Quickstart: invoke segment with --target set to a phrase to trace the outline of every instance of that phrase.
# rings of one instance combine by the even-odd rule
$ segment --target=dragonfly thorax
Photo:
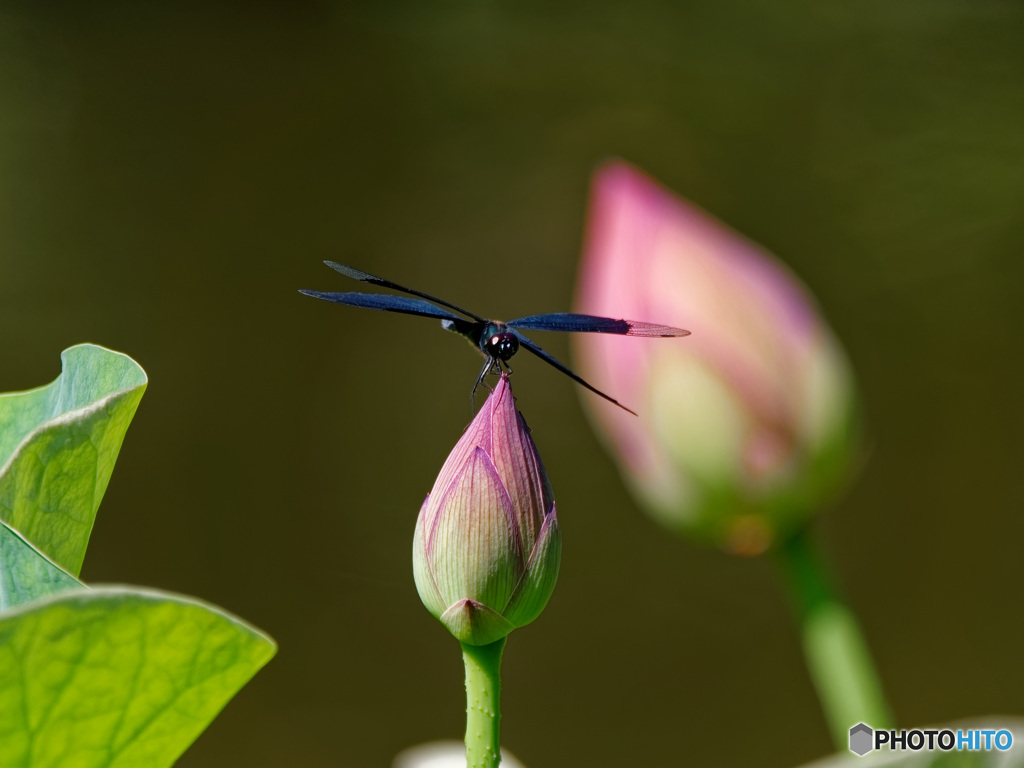
[[[519,348],[519,341],[515,334],[509,330],[504,325],[492,324],[486,328],[482,336],[481,347],[484,352],[491,357],[503,361],[507,361],[516,354]]]

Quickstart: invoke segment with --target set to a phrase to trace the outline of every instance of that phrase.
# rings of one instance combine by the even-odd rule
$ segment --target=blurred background
[[[1004,0],[869,0],[865,2],[477,3],[2,3],[0,7],[0,392],[31,388],[57,377],[61,349],[88,340],[131,354],[151,377],[96,523],[83,579],[149,585],[203,597],[248,619],[277,638],[281,651],[179,762],[181,766],[387,766],[396,752],[422,740],[461,737],[464,705],[459,647],[419,604],[410,573],[411,534],[419,505],[469,417],[468,391],[481,361],[470,347],[429,320],[329,305],[299,295],[296,289],[354,290],[320,260],[345,261],[496,318],[570,309],[591,170],[606,157],[624,157],[778,255],[812,288],[854,363],[866,405],[873,451],[859,482],[820,526],[849,600],[861,618],[901,727],[1022,709],[1022,370],[1020,344],[1024,191],[1024,7]],[[513,383],[555,488],[565,543],[561,579],[545,616],[511,637],[506,655],[503,742],[527,765],[794,765],[830,752],[830,739],[803,664],[797,632],[770,561],[734,558],[670,537],[637,509],[583,416],[576,385],[534,359],[519,361]],[[567,339],[547,337],[544,347],[569,360]]]

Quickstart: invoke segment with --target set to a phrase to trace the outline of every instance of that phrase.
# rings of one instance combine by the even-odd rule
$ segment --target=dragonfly
[[[471,392],[471,408],[475,400],[476,391],[488,374],[512,373],[509,361],[522,347],[587,389],[633,415],[638,414],[591,385],[527,337],[523,331],[588,332],[644,337],[680,337],[690,335],[689,331],[669,326],[574,313],[552,313],[527,316],[505,322],[488,319],[431,295],[401,285],[350,266],[327,260],[325,264],[345,276],[358,281],[406,294],[402,296],[382,293],[329,292],[301,289],[302,294],[334,303],[376,310],[440,319],[443,329],[462,335],[485,356],[485,361]]]

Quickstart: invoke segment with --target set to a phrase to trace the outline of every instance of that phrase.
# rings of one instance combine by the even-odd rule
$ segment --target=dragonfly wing
[[[547,331],[604,333],[646,337],[676,337],[690,335],[689,331],[673,327],[634,321],[571,313],[551,313],[530,316],[509,321],[507,325],[513,328]]]
[[[567,367],[522,334],[515,332],[521,346],[529,351],[589,390],[633,415],[638,415],[633,411],[591,385]]]
[[[415,299],[385,294],[370,294],[354,292],[325,292],[309,290],[299,290],[302,294],[336,303],[365,308],[463,322],[461,318],[426,301]]]
[[[433,296],[398,284],[355,268],[332,261],[326,259],[324,263],[336,271],[352,279],[419,297],[456,311],[479,322],[486,322],[486,320],[457,306]]]
[[[346,276],[359,281],[383,286],[384,287],[397,288],[395,285],[388,285],[389,281],[383,279],[350,266],[344,265],[327,259],[324,263],[336,271]]]

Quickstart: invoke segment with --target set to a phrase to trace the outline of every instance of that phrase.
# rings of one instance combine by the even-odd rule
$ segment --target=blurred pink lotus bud
[[[561,540],[551,488],[523,417],[517,412],[507,377],[505,373],[447,459],[419,513],[414,536],[413,558],[416,587],[425,606],[459,641],[472,645],[489,645],[538,617],[553,592],[560,564]]]
[[[652,515],[672,529],[696,535],[737,553],[757,554],[816,512],[847,476],[858,447],[855,391],[847,359],[804,285],[775,258],[627,164],[616,161],[599,169],[593,181],[591,207],[576,310],[614,317],[641,317],[693,331],[686,344],[639,344],[634,340],[583,333],[575,338],[580,375],[639,412],[639,419],[588,397],[585,404],[617,456],[627,481]]]

